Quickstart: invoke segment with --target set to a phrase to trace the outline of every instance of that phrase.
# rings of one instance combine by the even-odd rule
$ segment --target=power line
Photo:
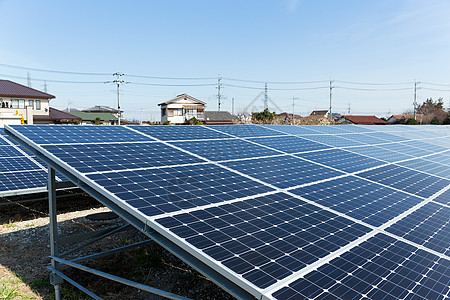
[[[410,85],[414,83],[415,82],[407,82],[389,83],[373,83],[361,82],[345,81],[335,80],[335,82],[340,83],[350,84],[361,85],[375,85],[379,86],[386,85]]]
[[[274,81],[260,81],[252,80],[238,79],[226,77],[223,77],[223,79],[231,81],[245,82],[252,83],[259,83],[278,84],[304,84],[323,83],[328,82],[327,80],[315,81],[304,81],[292,82]]]
[[[35,68],[19,66],[12,65],[6,64],[0,64],[0,66],[6,67],[10,68],[21,69],[36,71],[42,72],[57,73],[65,74],[80,75],[88,75],[103,76],[110,75],[110,73],[98,73],[78,72],[65,71],[55,70],[51,70],[47,69]]]

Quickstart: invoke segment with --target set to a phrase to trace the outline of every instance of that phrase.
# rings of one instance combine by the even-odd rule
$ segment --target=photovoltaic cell
[[[295,153],[311,151],[331,148],[325,145],[307,140],[299,137],[289,136],[282,136],[280,137],[273,137],[257,138],[249,139],[250,141],[287,153]]]
[[[176,235],[184,239],[190,244],[225,267],[230,269],[260,288],[264,288],[269,286],[299,270],[305,266],[334,251],[363,235],[371,230],[363,226],[282,193],[279,193],[237,202],[190,213],[185,213],[170,217],[158,219],[157,222]]]
[[[378,144],[385,144],[390,142],[388,140],[382,139],[372,136],[364,134],[360,133],[362,134],[343,134],[338,136],[360,143],[373,145]]]
[[[216,161],[238,159],[276,155],[281,153],[240,139],[228,139],[226,140],[214,140],[186,142],[172,142],[171,144],[195,154],[199,155],[210,160]]]
[[[389,150],[398,152],[404,154],[410,155],[416,157],[420,157],[426,155],[432,154],[434,152],[414,147],[408,145],[408,142],[404,143],[406,144],[396,143],[380,145],[378,146],[382,148]]]
[[[157,169],[147,169],[86,175],[90,179],[133,207],[138,209],[147,216],[151,216],[206,205],[268,192],[272,189],[254,181],[211,164],[180,167],[172,167]]]
[[[400,192],[353,176],[349,176],[292,190],[290,192],[317,203],[328,207],[334,210],[360,220],[374,226],[379,226],[399,215],[424,200],[417,197]]]
[[[223,163],[225,166],[243,173],[275,186],[279,188],[288,188],[328,178],[330,178],[342,175],[342,173],[331,169],[290,156],[278,156],[276,157],[264,158],[241,161],[235,161]]]
[[[447,166],[450,167],[450,156],[442,153],[438,153],[440,154],[436,154],[424,157],[425,160],[439,163]]]
[[[151,142],[147,143],[117,143],[101,144],[51,145],[44,145],[43,148],[64,161],[82,173],[145,168],[205,162],[205,160],[200,159],[176,149],[158,142]]]
[[[23,154],[14,146],[9,145],[7,146],[0,146],[0,157],[6,158],[9,157],[16,157],[23,156]]]
[[[429,203],[397,222],[388,228],[387,231],[411,241],[415,243],[449,256],[450,256],[450,208],[434,203]]]
[[[450,282],[450,261],[432,254],[403,242],[394,239],[383,234],[377,235],[327,264],[297,280],[272,294],[275,299],[358,299],[364,297],[370,299],[444,299],[449,292]]]
[[[379,160],[364,156],[352,153],[344,150],[336,149],[332,149],[323,151],[306,153],[296,154],[296,156],[322,164],[331,167],[351,173],[371,168],[385,164],[385,163]]]
[[[450,180],[440,178],[435,176],[422,173],[399,166],[393,165],[388,165],[361,173],[357,175],[365,178],[413,194],[424,197],[429,197],[444,188],[450,184]]]

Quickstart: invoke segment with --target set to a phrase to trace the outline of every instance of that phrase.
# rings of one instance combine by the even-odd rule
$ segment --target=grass
[[[11,228],[15,226],[15,223],[13,219],[9,219],[8,222],[3,224],[3,227],[7,228]]]
[[[10,279],[0,282],[0,299],[5,300],[13,299],[19,296],[21,295],[17,292],[17,287],[13,285],[15,285]]]

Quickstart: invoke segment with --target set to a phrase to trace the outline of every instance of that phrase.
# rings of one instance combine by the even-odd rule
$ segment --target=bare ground
[[[0,205],[0,299],[54,299],[53,287],[49,281],[49,272],[46,268],[50,262],[48,208],[47,200],[20,204]],[[233,299],[230,295],[156,243],[151,242],[143,246],[88,262],[83,264],[103,271],[189,298],[198,299]],[[98,212],[110,211],[88,196],[76,194],[70,195],[58,201],[58,231],[61,236],[67,236],[127,224],[119,218],[106,221],[91,221],[85,217]],[[116,283],[75,269],[67,269],[64,273],[101,297],[107,299],[162,299],[161,297]],[[147,237],[134,228],[130,227],[125,230],[89,246],[73,254],[70,258],[82,256],[148,239]],[[63,283],[62,299],[81,299],[89,297],[67,283]],[[16,199],[4,199],[0,202],[21,199],[28,197],[16,197]],[[60,251],[71,249],[62,247]]]

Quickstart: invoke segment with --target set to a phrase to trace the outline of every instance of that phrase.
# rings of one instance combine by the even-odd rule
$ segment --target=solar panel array
[[[46,191],[47,181],[47,168],[33,155],[25,151],[11,140],[10,137],[3,132],[0,132],[0,196],[4,197],[5,196],[23,194],[33,192],[41,192]]]
[[[45,157],[104,195],[191,254],[259,299],[295,299],[406,298],[448,299],[450,282],[450,126],[324,126],[226,125],[222,126],[142,126],[120,127],[68,126],[10,126],[6,130],[41,152]]]

